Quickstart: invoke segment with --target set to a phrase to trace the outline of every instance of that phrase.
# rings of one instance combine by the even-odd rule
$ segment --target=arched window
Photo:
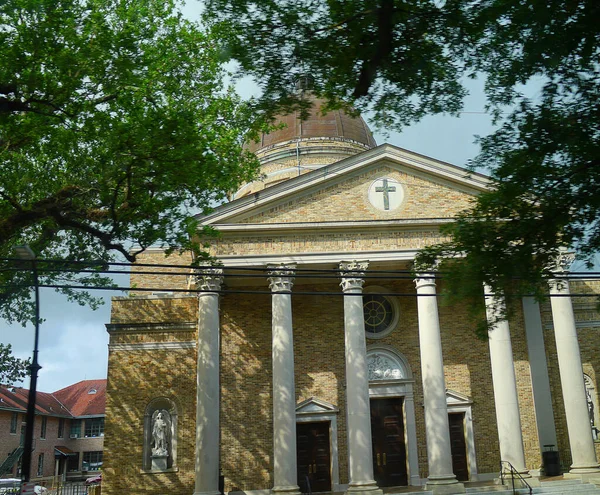
[[[370,382],[393,380],[412,380],[412,374],[406,358],[388,346],[382,345],[376,345],[368,347],[367,354],[368,378]]]
[[[158,472],[170,470],[176,468],[177,454],[177,428],[178,416],[176,404],[170,399],[163,397],[152,399],[146,408],[144,419],[144,438],[143,461],[143,469],[149,471]]]

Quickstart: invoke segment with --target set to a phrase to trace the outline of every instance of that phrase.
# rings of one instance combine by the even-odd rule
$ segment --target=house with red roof
[[[66,479],[82,479],[96,474],[102,466],[106,393],[106,379],[84,380],[52,393],[37,392],[34,429],[34,441],[32,459],[32,477],[41,477],[59,475]],[[20,469],[26,422],[26,413],[29,390],[18,387],[0,386],[0,477],[20,477]]]

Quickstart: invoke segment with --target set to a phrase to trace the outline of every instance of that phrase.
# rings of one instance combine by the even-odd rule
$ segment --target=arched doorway
[[[405,357],[391,346],[377,344],[368,347],[367,354],[373,447],[373,462],[375,479],[380,487],[404,485],[420,486],[421,482],[419,474],[413,387],[414,381],[410,367]]]

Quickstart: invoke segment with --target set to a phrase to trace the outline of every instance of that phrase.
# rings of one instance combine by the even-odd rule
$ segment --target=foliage
[[[417,258],[420,265],[432,264],[437,259],[452,259],[441,267],[449,283],[445,284],[453,298],[473,300],[471,307],[481,309],[482,282],[487,283],[496,294],[543,293],[553,259],[564,245],[577,250],[579,258],[590,262],[600,248],[600,46],[600,3],[595,0],[546,1],[496,0],[428,0],[330,1],[326,2],[279,0],[257,3],[245,0],[208,0],[207,16],[225,32],[229,25],[228,54],[239,61],[242,72],[261,80],[266,99],[279,97],[293,76],[306,71],[316,78],[316,90],[337,102],[341,100],[372,111],[378,125],[398,127],[429,113],[458,111],[462,94],[460,77],[485,77],[489,108],[500,126],[494,134],[480,139],[481,153],[469,166],[491,171],[491,190],[479,196],[473,207],[444,229],[450,241],[427,249]],[[523,86],[532,81],[542,88],[535,97],[526,97]]]
[[[459,111],[464,91],[458,80],[463,63],[449,50],[463,45],[462,26],[464,17],[460,11],[460,2],[450,0],[442,10],[429,0],[413,0],[406,2],[383,0],[376,2],[362,0],[321,2],[316,0],[295,1],[207,0],[206,16],[225,40],[224,55],[238,61],[244,74],[250,74],[262,86],[262,110],[275,112],[278,107],[295,103],[294,82],[300,75],[308,74],[314,78],[314,91],[330,100],[333,107],[350,102],[360,111],[370,110],[374,112],[376,124],[383,128],[405,125],[426,114]]]
[[[160,245],[169,249],[199,249],[189,238],[198,229],[192,214],[204,212],[257,172],[257,160],[241,149],[245,133],[253,129],[251,109],[224,88],[215,37],[182,18],[175,0],[7,0],[0,4],[0,219],[0,258],[15,258],[14,246],[28,243],[39,258],[66,261],[58,265],[39,264],[41,284],[74,282],[88,286],[110,282],[98,272],[102,263],[93,266],[90,273],[78,275],[67,270],[82,267],[69,262],[110,261],[118,257],[131,261],[149,246]],[[24,321],[32,317],[27,298],[31,281],[28,266],[5,261],[0,271],[0,315],[10,321]],[[87,294],[63,289],[73,300],[93,306],[98,302]]]
[[[29,370],[30,360],[24,360],[16,358],[12,354],[12,348],[10,344],[5,345],[0,342],[0,384],[6,385],[10,385],[16,382],[19,382],[26,378],[29,374]]]
[[[427,249],[419,257],[423,263],[438,258],[456,258],[442,267],[448,271],[454,298],[480,298],[482,282],[486,282],[496,293],[503,294],[509,301],[523,294],[543,295],[555,268],[555,260],[562,248],[567,247],[576,251],[579,259],[591,264],[600,247],[600,59],[600,28],[596,20],[600,14],[600,4],[582,0],[571,2],[542,2],[484,1],[473,15],[482,20],[482,30],[473,59],[474,66],[488,75],[487,90],[491,106],[498,111],[502,105],[515,105],[496,133],[480,139],[481,153],[470,165],[490,169],[493,189],[479,196],[473,208],[460,215],[457,222],[444,228],[451,241]],[[542,82],[537,98],[528,98],[519,93],[520,85],[536,77]]]

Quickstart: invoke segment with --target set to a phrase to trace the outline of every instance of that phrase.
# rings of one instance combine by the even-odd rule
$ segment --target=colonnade
[[[373,495],[381,493],[373,474],[368,371],[362,294],[367,261],[340,262],[339,270],[344,300],[344,315],[349,482],[347,493]],[[291,295],[296,267],[293,263],[268,266],[268,279],[272,293],[273,428],[274,484],[271,492],[296,495],[300,493],[297,480],[294,357],[293,342],[292,301]],[[417,304],[428,462],[428,488],[436,493],[461,493],[465,490],[452,471],[452,464],[442,349],[434,272],[425,272],[416,276]],[[219,292],[223,273],[217,269],[202,269],[203,275],[198,277],[197,284],[204,292],[199,292],[199,319],[197,383],[196,476],[194,495],[217,495],[219,472]],[[600,468],[597,462],[590,427],[572,304],[568,294],[568,281],[560,279],[550,284],[551,299],[560,370],[573,463],[571,473],[599,473]],[[484,287],[487,315],[493,329],[488,334],[501,459],[508,461],[524,476],[528,476],[523,445],[516,380],[508,322],[498,317],[503,301],[489,294],[489,288]]]

